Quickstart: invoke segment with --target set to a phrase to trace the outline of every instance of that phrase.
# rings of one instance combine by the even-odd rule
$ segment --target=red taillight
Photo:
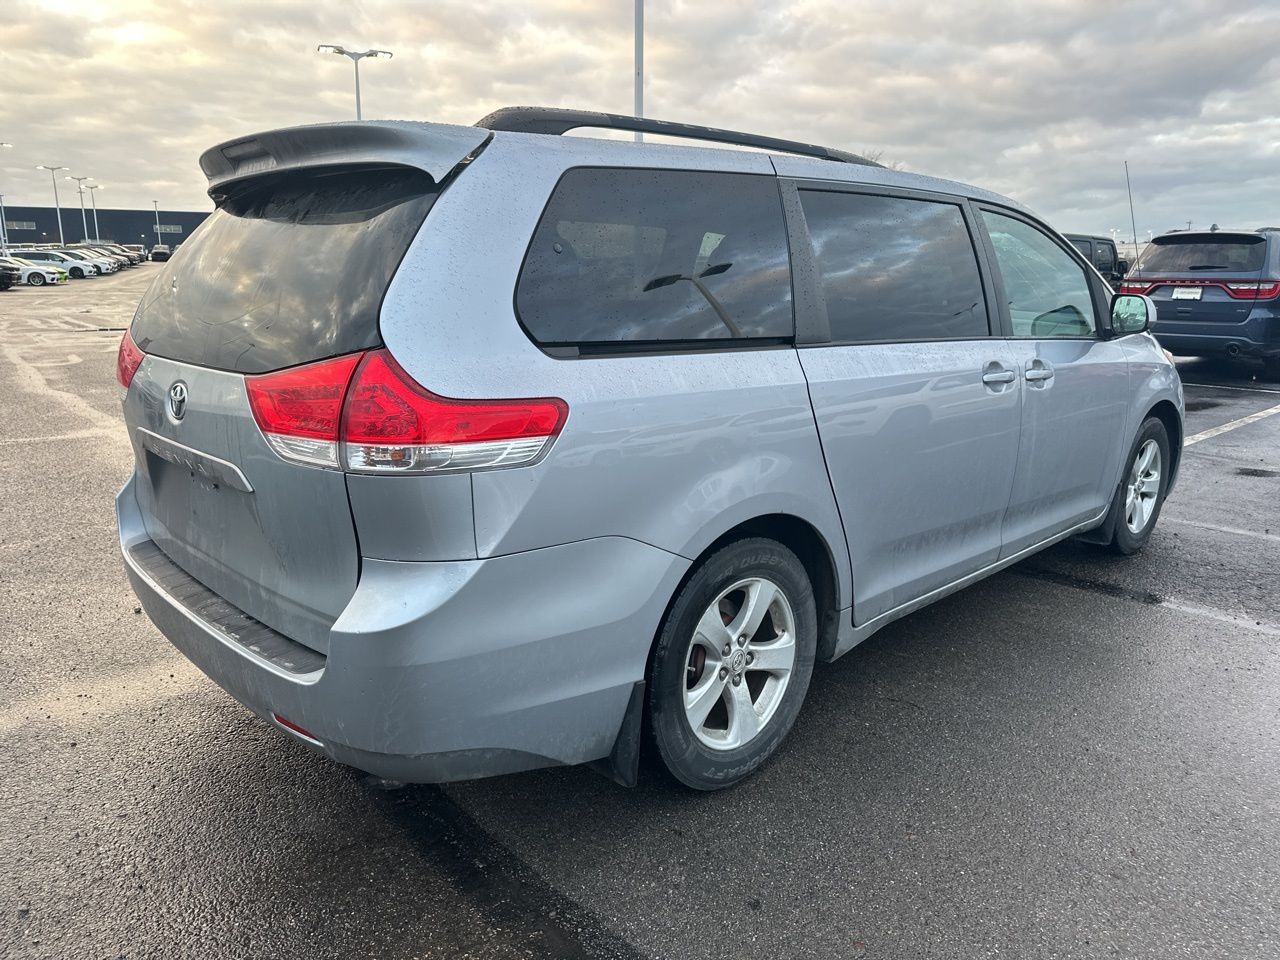
[[[118,381],[123,389],[127,391],[137,370],[145,356],[132,339],[130,332],[126,331],[121,339],[118,350],[116,371]]]
[[[1228,293],[1232,298],[1250,300],[1264,300],[1273,299],[1280,295],[1280,281],[1267,280],[1254,283],[1245,283],[1227,282],[1225,285]]]
[[[437,397],[411,379],[386,350],[374,350],[270,374],[245,378],[253,416],[273,450],[283,458],[312,465],[372,473],[400,473],[478,469],[531,463],[544,453],[567,419],[568,407],[561,399],[462,401]]]
[[[1280,280],[1265,280],[1258,282],[1240,282],[1215,279],[1190,278],[1188,279],[1169,279],[1154,281],[1135,279],[1122,281],[1120,292],[1128,294],[1148,294],[1159,286],[1217,288],[1224,290],[1231,298],[1239,300],[1268,300],[1280,297]]]
[[[479,401],[459,401],[436,396],[415,382],[384,349],[366,354],[351,383],[344,410],[342,435],[347,469],[368,473],[473,469],[529,463],[539,457],[562,428],[568,412],[567,404],[555,398]]]
[[[354,354],[273,373],[246,377],[246,387],[251,408],[260,429],[276,453],[287,459],[333,468],[339,467],[338,446],[342,405],[352,373],[361,358],[361,354]]]

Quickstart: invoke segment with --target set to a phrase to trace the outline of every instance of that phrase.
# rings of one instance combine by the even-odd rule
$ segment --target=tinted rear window
[[[1211,271],[1254,272],[1262,270],[1265,262],[1266,243],[1263,237],[1224,237],[1220,239],[1207,239],[1203,237],[1174,237],[1158,237],[1146,247],[1137,266],[1139,270],[1163,273],[1178,273]]]
[[[902,198],[832,192],[801,191],[802,204],[821,274],[832,338],[836,342],[955,339],[986,336],[989,329],[975,250],[958,205]]]
[[[532,238],[517,288],[516,305],[521,322],[534,341],[546,346],[575,345],[661,344],[791,337],[793,331],[789,263],[781,204],[776,182],[773,177],[702,172],[583,168],[568,171],[560,180]]]
[[[204,366],[247,373],[260,373],[379,345],[378,314],[387,286],[437,194],[432,180],[420,171],[396,167],[335,170],[263,179],[228,198],[188,239],[147,293],[132,326],[134,340],[149,353]]]

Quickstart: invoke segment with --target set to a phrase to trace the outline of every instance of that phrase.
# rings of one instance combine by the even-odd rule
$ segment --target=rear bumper
[[[610,536],[490,559],[449,562],[363,561],[358,589],[331,630],[328,657],[301,673],[290,673],[232,640],[200,615],[201,603],[186,604],[147,573],[130,552],[147,541],[131,480],[117,498],[117,516],[126,569],[138,598],[155,625],[191,661],[240,702],[297,741],[340,762],[391,779],[415,782],[442,782],[601,759],[611,753],[635,684],[643,679],[649,647],[668,602],[689,563],[685,559],[634,540]],[[314,735],[310,740],[278,723],[275,714]]]
[[[1232,323],[1159,319],[1152,327],[1152,332],[1164,348],[1175,354],[1195,356],[1228,355],[1255,357],[1280,356],[1280,307],[1268,306],[1254,308],[1244,322]]]

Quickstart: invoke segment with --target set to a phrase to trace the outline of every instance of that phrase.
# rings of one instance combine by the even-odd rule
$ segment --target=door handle
[[[1029,382],[1033,383],[1049,381],[1053,378],[1054,374],[1052,366],[1037,358],[1027,362],[1024,373],[1024,379]]]
[[[1013,371],[1005,369],[984,373],[982,376],[982,382],[989,385],[994,384],[1006,384],[1014,382],[1016,375]]]

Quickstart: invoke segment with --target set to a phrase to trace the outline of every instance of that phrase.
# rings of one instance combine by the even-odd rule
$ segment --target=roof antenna
[[[1128,160],[1124,160],[1126,180],[1126,186],[1127,190],[1131,216],[1131,224],[1133,232],[1133,239],[1134,257],[1138,257],[1138,235],[1136,227],[1136,219],[1134,213],[1134,209],[1131,185],[1130,181]]]

